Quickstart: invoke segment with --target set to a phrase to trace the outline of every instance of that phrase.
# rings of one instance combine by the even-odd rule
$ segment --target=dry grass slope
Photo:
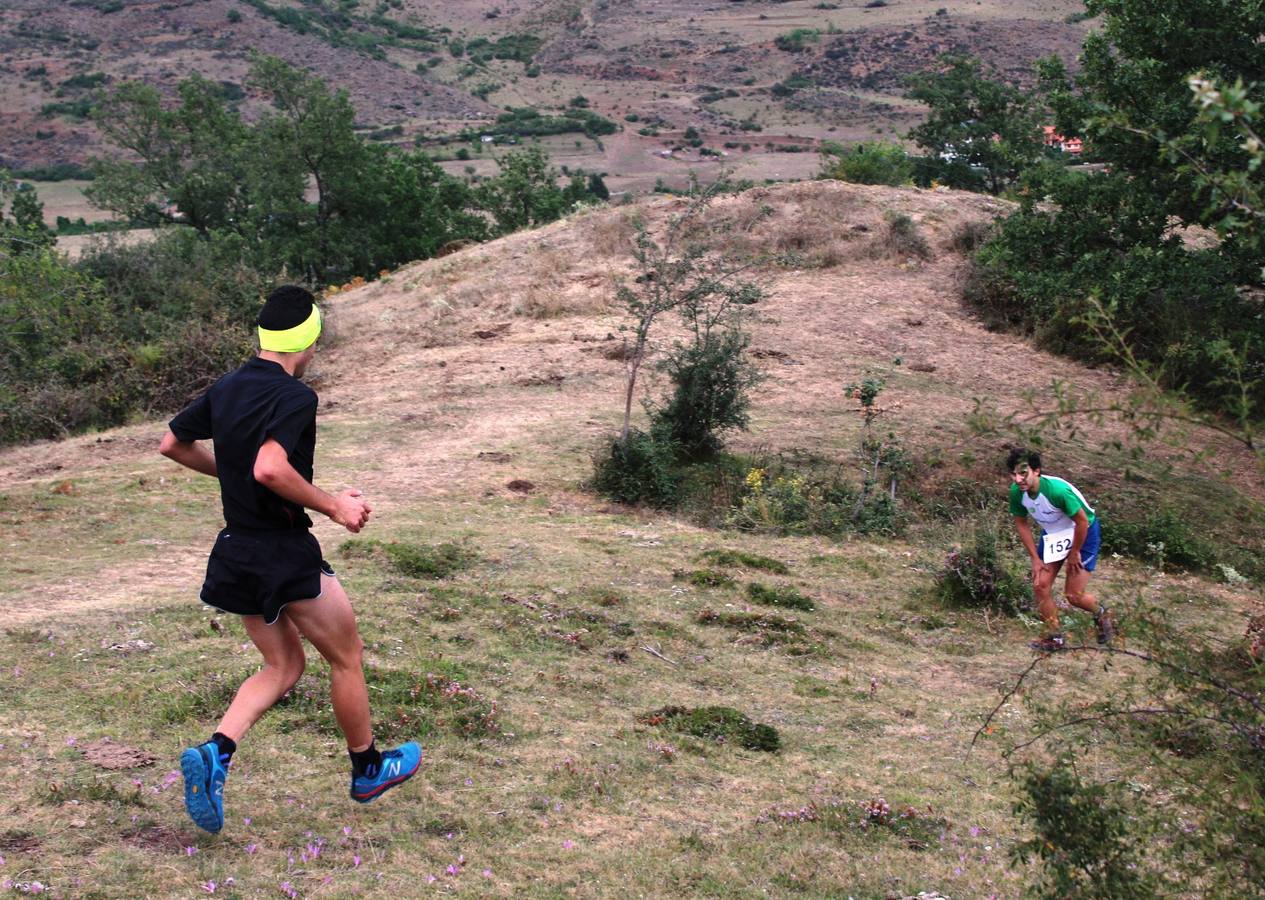
[[[469,566],[441,582],[402,575],[377,557],[351,558],[328,522],[315,529],[360,610],[381,733],[419,735],[428,751],[420,778],[367,809],[345,799],[345,759],[324,698],[324,666],[314,659],[300,687],[245,740],[227,787],[228,825],[219,837],[196,833],[185,820],[172,770],[181,746],[204,737],[237,680],[257,664],[238,622],[195,604],[204,551],[218,523],[215,486],[156,457],[160,421],[0,453],[0,654],[0,779],[0,879],[48,884],[61,896],[429,896],[756,896],[1018,896],[1030,874],[1010,867],[1006,851],[1020,838],[995,738],[967,758],[970,735],[1005,683],[1027,664],[1027,626],[936,606],[927,588],[959,528],[947,524],[913,530],[905,540],[771,538],[708,530],[679,519],[610,506],[579,489],[597,440],[617,426],[621,372],[612,280],[629,274],[633,215],[657,228],[686,201],[661,197],[638,206],[596,209],[543,228],[411,266],[329,300],[335,337],[319,357],[318,483],[362,487],[377,510],[366,538],[467,547]],[[752,328],[768,372],[738,449],[799,450],[849,462],[861,426],[840,388],[868,369],[888,377],[893,426],[910,445],[1001,498],[992,445],[971,437],[963,423],[976,395],[1016,404],[1021,390],[1052,374],[1100,390],[1119,389],[1114,376],[1033,351],[1017,338],[987,333],[958,304],[961,230],[990,222],[1004,205],[979,195],[817,183],[762,188],[716,201],[706,227],[736,250],[773,250],[781,261],[761,271],[771,293]],[[1109,597],[1163,597],[1183,622],[1210,614],[1223,634],[1238,633],[1251,593],[1109,560],[1096,581]],[[768,754],[681,733],[637,716],[665,707],[729,706],[779,731],[781,750]],[[789,574],[729,568],[733,586],[695,586],[672,575],[697,568],[703,552],[729,548],[782,561]],[[1077,481],[1109,485],[1113,466],[1089,444],[1059,447],[1059,470]],[[81,748],[105,737],[157,753],[158,763],[129,770],[101,769]],[[815,609],[774,612],[749,602],[745,584],[756,579],[812,597]],[[1101,690],[1102,670],[1066,664],[1041,687],[1055,697]],[[1238,460],[1228,448],[1182,473],[1182,485],[1221,485]],[[880,797],[906,814],[902,828],[862,827],[863,804]],[[925,255],[891,243],[891,222],[906,215],[926,242]],[[998,738],[1026,721],[1018,705],[1002,714]],[[799,626],[773,635],[756,623],[776,617]],[[1084,763],[1109,775],[1106,753]],[[478,698],[442,690],[456,680]]]

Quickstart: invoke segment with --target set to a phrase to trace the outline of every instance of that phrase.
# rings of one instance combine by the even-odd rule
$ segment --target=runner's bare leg
[[[294,625],[282,617],[271,625],[266,624],[262,616],[245,615],[241,618],[247,633],[264,658],[264,667],[242,683],[217,728],[218,732],[235,741],[240,741],[250,727],[296,683],[304,671],[305,655],[300,635]]]
[[[321,573],[322,594],[317,598],[288,604],[282,614],[306,637],[331,666],[331,699],[335,716],[351,750],[359,752],[368,748],[373,741],[368,697],[363,668],[363,643],[357,630],[354,612],[347,595],[336,577]]]

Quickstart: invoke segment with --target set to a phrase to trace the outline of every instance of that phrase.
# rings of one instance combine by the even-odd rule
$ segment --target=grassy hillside
[[[970,739],[1005,687],[1027,666],[1036,623],[943,606],[931,590],[948,550],[968,539],[977,516],[1004,526],[1004,437],[976,437],[966,426],[977,396],[1011,410],[1052,376],[1101,392],[1125,389],[1110,371],[1085,369],[983,329],[959,305],[962,235],[1000,212],[1001,200],[948,192],[818,183],[760,188],[716,202],[708,220],[736,248],[776,250],[782,263],[759,272],[771,295],[753,324],[753,349],[769,376],[756,394],[752,428],[731,445],[755,458],[818,459],[851,473],[862,421],[841,387],[868,372],[886,377],[886,420],[919,462],[900,494],[915,520],[899,539],[779,537],[708,528],[689,519],[614,506],[582,490],[598,440],[618,427],[622,371],[612,277],[629,274],[633,215],[655,228],[686,202],[677,197],[600,210],[417,265],[329,298],[331,333],[311,375],[320,395],[317,483],[363,488],[376,510],[363,538],[424,548],[455,544],[463,564],[442,579],[430,578],[320,522],[315,530],[356,605],[369,650],[370,690],[381,740],[418,737],[427,749],[420,777],[368,808],[346,799],[346,760],[325,699],[325,664],[314,658],[296,690],[244,740],[226,790],[227,825],[219,837],[196,832],[183,813],[175,761],[182,746],[203,738],[256,657],[234,617],[213,615],[195,602],[206,550],[220,520],[215,485],[156,456],[160,421],[0,453],[0,606],[6,625],[0,640],[0,774],[10,788],[0,801],[0,879],[21,887],[37,880],[63,896],[424,896],[429,894],[635,896],[1018,896],[1033,877],[1008,854],[1027,834],[1010,811],[1016,792],[1000,752],[1031,725],[1029,708],[1012,701],[973,752]],[[1215,451],[1198,460],[1172,449],[1138,465],[1100,448],[1102,429],[1047,448],[1047,467],[1116,506],[1165,495],[1250,561],[1260,556],[1261,489],[1241,478],[1249,463],[1208,434],[1189,434],[1188,447]],[[1256,601],[1254,583],[1228,585],[1140,560],[1105,558],[1094,585],[1125,614],[1141,601],[1163,603],[1175,621],[1233,642]],[[779,733],[776,753],[684,732],[659,711],[667,707],[729,706]],[[1058,656],[1042,669],[1041,698],[1095,697],[1124,672]],[[809,612],[756,605],[749,583],[794,589],[814,601]],[[926,242],[925,258],[890,240],[889,223],[904,214]],[[1086,752],[1084,770],[1106,778],[1127,768],[1107,745]],[[784,563],[784,574],[706,555],[734,549]],[[881,798],[893,812],[875,819],[866,809]],[[704,567],[729,577],[693,578]]]

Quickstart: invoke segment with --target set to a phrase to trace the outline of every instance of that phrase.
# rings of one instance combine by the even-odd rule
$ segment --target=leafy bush
[[[625,442],[614,437],[594,459],[593,487],[599,493],[617,502],[636,504],[642,503],[657,508],[672,507],[678,495],[679,479],[675,465],[676,452],[673,446],[649,434],[633,429]]]
[[[76,268],[54,254],[20,254],[7,261],[6,278],[0,288],[0,443],[60,436],[86,428],[123,424],[133,413],[174,411],[208,386],[213,379],[248,357],[254,339],[249,326],[263,288],[260,278],[235,259],[232,247],[194,240],[191,235],[169,235],[149,244],[126,248],[106,243],[88,251]]]
[[[955,549],[949,553],[936,583],[936,594],[942,601],[955,605],[991,609],[1013,615],[1032,606],[1032,587],[1027,580],[1013,572],[1000,557],[997,532],[993,523],[980,521],[975,527],[973,545],[968,549]]]
[[[780,745],[780,736],[773,726],[755,723],[747,716],[734,708],[723,706],[713,706],[694,708],[678,706],[666,706],[637,716],[637,720],[643,724],[662,727],[722,743],[733,742],[746,749],[767,752],[776,752]]]
[[[711,458],[723,447],[721,432],[733,429],[746,429],[751,390],[762,377],[746,352],[750,338],[744,331],[734,328],[704,334],[699,342],[679,346],[662,364],[673,385],[673,392],[665,405],[652,414],[652,432],[677,447],[682,458],[692,460]]]
[[[899,144],[877,141],[870,143],[859,143],[847,148],[837,144],[828,144],[822,149],[826,151],[820,176],[853,183],[897,186],[909,183],[912,179],[914,170],[913,165],[905,151]]]
[[[1237,288],[1257,277],[1242,270],[1247,257],[1224,248],[1193,249],[1171,234],[1163,197],[1136,191],[1133,180],[1105,175],[1085,175],[1056,168],[1035,170],[1025,175],[1021,208],[1006,219],[976,256],[977,269],[965,285],[964,298],[989,324],[1032,334],[1043,348],[1095,363],[1117,360],[1118,351],[1106,346],[1095,324],[1093,301],[1106,310],[1137,361],[1156,370],[1163,386],[1182,387],[1199,405],[1237,415],[1244,402],[1258,413],[1265,401],[1265,383],[1253,376],[1265,359],[1265,338],[1255,302]],[[1245,394],[1237,388],[1242,377],[1248,381]]]
[[[1067,757],[1048,770],[1031,769],[1021,783],[1025,794],[1015,806],[1016,813],[1033,824],[1036,836],[1015,846],[1012,854],[1019,863],[1035,857],[1042,863],[1042,878],[1034,894],[1050,900],[1069,898],[1099,898],[1117,900],[1155,897],[1157,885],[1137,867],[1144,852],[1138,837],[1130,832],[1130,818],[1121,804],[1113,798],[1109,785],[1084,782]]]
[[[807,49],[806,45],[820,41],[821,31],[817,29],[805,28],[796,28],[790,32],[775,37],[774,42],[777,48],[784,51],[798,53]]]
[[[987,242],[993,231],[993,223],[973,220],[964,222],[955,227],[948,241],[948,246],[950,250],[964,255],[974,253]]]
[[[897,502],[883,491],[864,495],[852,485],[835,477],[812,477],[778,466],[766,466],[749,469],[736,502],[725,523],[741,530],[779,534],[818,534],[835,535],[849,533],[894,535],[904,529],[905,517]]]
[[[1149,512],[1142,520],[1102,515],[1102,553],[1117,553],[1193,571],[1212,571],[1217,558],[1216,548],[1193,530],[1188,517],[1170,506]]]
[[[748,583],[747,591],[748,597],[754,602],[772,606],[795,609],[803,611],[811,611],[815,609],[815,603],[808,597],[793,587],[787,586],[776,586],[770,587],[757,582]]]

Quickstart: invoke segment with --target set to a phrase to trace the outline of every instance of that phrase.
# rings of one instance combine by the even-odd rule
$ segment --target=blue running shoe
[[[195,824],[208,832],[217,833],[222,829],[224,820],[222,795],[227,773],[227,767],[215,743],[210,741],[199,746],[186,749],[181,756],[181,769],[184,777],[186,809]]]
[[[382,752],[381,765],[368,771],[359,777],[353,776],[349,795],[359,803],[368,803],[386,791],[410,778],[419,768],[422,755],[422,750],[416,742],[407,742],[398,748]]]

